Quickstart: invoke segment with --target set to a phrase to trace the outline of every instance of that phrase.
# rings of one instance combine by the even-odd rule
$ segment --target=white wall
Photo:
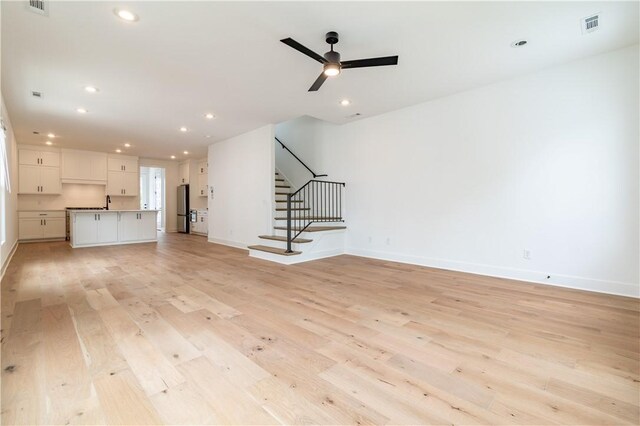
[[[291,140],[292,149],[315,153],[312,158],[304,158],[330,174],[329,179],[346,181],[348,238],[347,251],[354,254],[619,294],[639,296],[639,90],[638,45],[581,60],[518,78],[341,126],[322,125],[322,138],[314,137],[314,149],[299,147]],[[318,127],[296,123],[299,128],[290,134],[317,131]],[[524,259],[523,250],[530,250],[530,260]]]
[[[209,241],[243,248],[259,242],[258,235],[272,233],[272,225],[274,190],[274,152],[273,148],[274,126],[268,125],[253,131],[209,146],[208,156],[209,168],[209,185],[213,190],[213,199],[208,196],[209,222]]]
[[[283,143],[316,174],[325,174],[319,162],[321,143],[325,136],[323,131],[326,126],[324,122],[307,116],[303,116],[294,120],[277,124],[275,130],[276,136]],[[297,160],[278,143],[274,141],[276,168],[281,172],[296,190],[313,178],[312,174]]]
[[[4,243],[0,247],[0,277],[3,275],[9,258],[17,243],[18,230],[17,213],[17,190],[18,170],[17,145],[10,119],[4,101],[0,93],[1,105],[0,112],[2,115],[2,120],[7,128],[6,135],[6,141],[8,161],[9,165],[12,191],[11,194],[5,191],[4,198],[5,199],[4,210],[0,212],[5,218],[6,222],[6,238]]]

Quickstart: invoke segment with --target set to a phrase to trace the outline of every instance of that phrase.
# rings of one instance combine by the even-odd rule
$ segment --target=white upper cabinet
[[[20,146],[19,151],[18,184],[18,194],[60,194],[62,189],[61,187],[60,168],[60,151],[53,149],[40,149],[37,147],[32,147]]]
[[[33,148],[19,148],[19,165],[29,165],[53,167],[60,167],[60,153],[57,151],[40,150],[35,147]]]
[[[202,175],[203,174],[207,174],[208,172],[208,165],[207,160],[203,160],[199,162],[198,163],[198,174]]]
[[[189,176],[190,172],[189,167],[189,163],[188,161],[179,164],[179,183],[182,184],[189,184]]]
[[[107,185],[107,195],[122,196],[137,196],[139,193],[140,182],[139,177],[138,157],[109,155],[108,160]]]
[[[71,150],[62,150],[62,159],[61,176],[63,184],[64,183],[107,184],[107,154],[98,152]]]
[[[138,173],[138,158],[130,156],[121,156],[109,155],[108,160],[108,170],[111,171],[133,172]]]

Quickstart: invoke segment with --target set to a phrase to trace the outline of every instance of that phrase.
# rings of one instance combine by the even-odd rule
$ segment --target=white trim
[[[0,283],[4,277],[6,270],[16,251],[19,244],[18,240],[16,240],[7,258],[1,268],[0,273]]]
[[[371,250],[347,248],[346,254],[382,260],[392,261],[454,271],[515,280],[595,292],[631,297],[640,298],[640,285],[631,283],[601,280],[589,278],[549,273],[481,264],[470,263],[444,259],[430,258]]]
[[[248,250],[247,246],[249,246],[245,243],[235,241],[227,240],[216,238],[209,237],[208,242],[216,244],[219,244],[232,247],[241,249]]]
[[[281,264],[288,265],[296,264],[320,259],[330,257],[332,257],[344,254],[344,250],[340,248],[338,249],[332,249],[319,252],[305,253],[304,250],[301,254],[288,256],[257,250],[249,250],[249,257],[270,261]]]

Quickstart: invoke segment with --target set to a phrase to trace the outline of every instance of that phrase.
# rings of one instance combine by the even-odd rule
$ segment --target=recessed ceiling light
[[[90,93],[95,93],[99,92],[99,89],[93,86],[86,86],[84,90]]]
[[[122,152],[121,149],[116,149],[115,152],[120,153]]]
[[[177,157],[175,155],[171,155],[170,157],[171,159],[175,159]]]
[[[45,145],[52,145],[52,143],[53,142],[49,141],[44,142],[47,144]]]
[[[187,155],[190,153],[187,151],[183,151],[183,154]]]
[[[123,9],[115,9],[114,12],[118,17],[125,21],[129,22],[133,22],[138,21],[139,17],[135,14],[127,10]]]
[[[511,42],[511,47],[516,48],[524,46],[527,44],[527,40],[517,40],[512,43]]]
[[[209,138],[212,136],[210,135],[205,135],[205,138]]]
[[[129,143],[125,143],[124,146],[128,148],[131,146]]]
[[[207,113],[206,115],[205,113],[205,118],[210,120],[215,118],[215,115],[211,113]]]
[[[84,114],[88,112],[85,108],[77,108],[76,111],[81,114]]]
[[[56,135],[52,133],[48,133],[47,136],[47,137],[51,138],[55,138],[56,136]]]
[[[181,126],[179,130],[182,132],[187,132],[188,130],[187,128],[183,126],[182,128]]]
[[[344,99],[340,101],[340,104],[343,106],[347,106],[351,104],[350,100],[346,99]]]

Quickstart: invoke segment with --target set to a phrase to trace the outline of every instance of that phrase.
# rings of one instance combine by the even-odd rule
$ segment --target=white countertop
[[[108,209],[110,210],[100,209],[93,210],[81,209],[76,210],[74,209],[70,209],[69,212],[74,213],[98,213],[121,212],[157,212],[160,210],[140,209],[125,209],[127,210],[119,209]]]

